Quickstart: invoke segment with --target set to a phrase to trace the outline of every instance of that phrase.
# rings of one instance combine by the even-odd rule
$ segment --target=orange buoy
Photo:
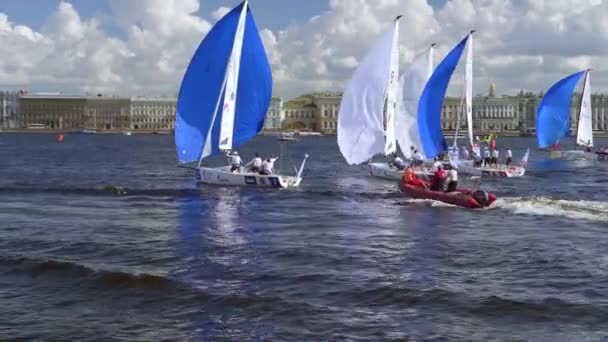
[[[62,134],[58,134],[57,139],[60,143],[61,142],[64,140],[64,135]]]

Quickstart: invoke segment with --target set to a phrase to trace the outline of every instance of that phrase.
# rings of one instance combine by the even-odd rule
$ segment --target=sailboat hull
[[[368,165],[370,174],[371,176],[388,180],[400,180],[403,175],[403,170],[399,170],[395,168],[391,168],[387,163],[369,163]],[[429,181],[433,175],[432,168],[418,168],[414,170],[417,177],[422,180]]]
[[[243,172],[230,172],[230,167],[226,166],[227,167],[210,168],[202,167],[196,169],[196,179],[197,183],[209,184],[213,185],[232,186],[262,187],[267,188],[293,188],[298,187],[302,179],[301,177],[277,175],[261,175],[251,172],[241,173]]]
[[[495,167],[477,167],[473,166],[472,161],[464,160],[466,161],[461,161],[460,165],[458,166],[458,170],[460,173],[474,176],[495,177],[502,177],[507,178],[520,177],[524,176],[526,170],[524,167],[516,166],[508,166],[504,164],[500,164]]]

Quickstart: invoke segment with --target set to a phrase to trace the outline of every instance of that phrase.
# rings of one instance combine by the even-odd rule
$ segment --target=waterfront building
[[[174,129],[175,122],[176,106],[177,102],[175,98],[144,98],[138,97],[136,98],[131,98],[130,103],[129,116],[130,118],[128,126],[133,130],[140,130],[163,131]]]
[[[303,95],[285,102],[284,107],[284,112],[283,129],[294,130],[307,130],[316,131],[318,127],[316,118],[317,110],[317,106],[314,102],[313,96],[309,94]]]
[[[264,130],[279,130],[282,128],[284,117],[283,100],[279,97],[272,97],[270,105],[264,121]]]
[[[21,90],[17,91],[0,91],[0,129],[8,129],[17,128],[18,124],[19,103],[19,97],[27,93],[26,91]]]
[[[311,94],[317,110],[316,113],[316,128],[323,133],[328,134],[336,133],[337,127],[337,121],[340,104],[342,97],[342,93],[334,92],[325,92],[321,93],[315,93]]]
[[[84,118],[84,123],[85,129],[94,130],[123,130],[129,128],[129,98],[117,97],[108,97],[98,96],[96,97],[85,97]]]
[[[19,128],[34,128],[61,129],[83,129],[85,126],[85,108],[86,98],[81,96],[64,95],[56,94],[30,94],[20,96],[19,101],[20,112],[19,113]]]

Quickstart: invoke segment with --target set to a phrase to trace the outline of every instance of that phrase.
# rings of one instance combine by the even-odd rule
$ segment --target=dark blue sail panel
[[[263,127],[264,119],[270,105],[272,94],[272,73],[263,44],[253,17],[248,9],[243,43],[239,76],[235,115],[235,121],[233,137],[233,148],[236,148],[254,137]]]
[[[441,113],[443,100],[448,86],[449,81],[458,63],[469,36],[467,35],[442,61],[437,67],[427,82],[419,101],[417,118],[419,131],[425,156],[428,158],[436,157],[438,154],[447,150],[447,145],[441,127]]]
[[[555,83],[547,92],[544,96],[538,108],[536,124],[537,141],[539,148],[548,148],[569,134],[570,116],[570,105],[573,93],[577,83],[585,71],[580,71],[569,76]]]
[[[177,158],[180,163],[185,163],[199,160],[206,137],[207,132],[210,127],[213,115],[224,80],[226,69],[230,55],[242,5],[242,4],[233,9],[219,21],[215,25],[205,37],[197,49],[189,65],[182,81],[177,104],[175,135],[175,141]],[[216,116],[216,125],[221,121],[221,115]]]

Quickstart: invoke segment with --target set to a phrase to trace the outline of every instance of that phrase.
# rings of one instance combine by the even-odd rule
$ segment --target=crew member
[[[393,164],[398,170],[402,170],[406,167],[404,161],[399,157],[395,155],[394,159],[393,160]]]
[[[255,157],[248,163],[244,166],[250,166],[249,172],[259,173],[261,170],[262,162],[262,158],[257,154],[259,153],[255,153]]]
[[[406,184],[414,185],[415,186],[426,187],[425,183],[419,179],[417,177],[412,167],[408,166],[405,170],[403,175],[402,177],[402,181]]]
[[[232,173],[236,171],[240,172],[240,168],[242,163],[242,161],[237,151],[234,151],[228,154],[229,164],[231,167],[230,172],[232,172]]]
[[[261,167],[261,171],[258,173],[261,175],[272,175],[273,173],[273,168],[274,160],[270,158],[267,158],[266,160],[262,162]]]
[[[498,149],[494,149],[492,152],[491,163],[491,165],[497,166],[497,164],[499,156],[499,151]]]
[[[475,152],[473,152],[473,156],[474,164],[475,167],[481,167],[482,165],[483,161],[480,155],[479,155]]]
[[[423,159],[424,159],[421,153],[417,150],[415,150],[414,153],[413,160],[414,166],[421,166],[423,163]]]
[[[433,169],[436,170],[440,169],[442,167],[442,163],[437,157],[433,159],[435,160],[435,161],[433,165]]]
[[[505,154],[506,152],[506,161],[505,163],[507,167],[510,166],[510,165],[512,161],[512,152],[509,147],[508,149],[507,147]]]
[[[491,155],[489,150],[487,146],[486,146],[484,150],[484,159],[483,164],[484,167],[490,165],[491,161]]]
[[[447,173],[447,177],[448,187],[446,192],[452,192],[456,190],[458,182],[458,176],[457,172],[455,168],[451,168]]]
[[[435,191],[439,191],[443,190],[443,186],[445,181],[446,176],[446,172],[443,169],[441,164],[440,163],[437,170],[434,174],[432,181],[431,187],[430,189]]]

